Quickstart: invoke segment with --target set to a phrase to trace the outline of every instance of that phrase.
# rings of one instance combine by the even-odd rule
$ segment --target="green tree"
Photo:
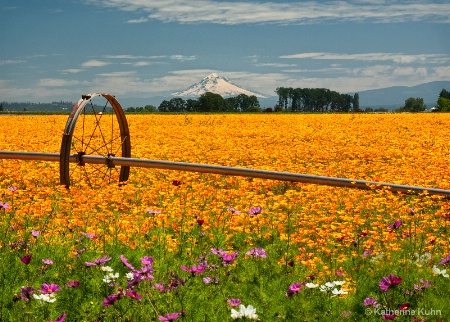
[[[400,108],[400,111],[407,112],[420,112],[426,110],[426,106],[424,103],[424,102],[423,98],[415,98],[411,97],[407,99],[406,98],[404,107]]]
[[[261,108],[258,100],[256,96],[252,95],[253,96],[249,96],[244,94],[240,94],[234,98],[235,106],[235,107],[237,111],[246,112],[252,112],[256,111]]]
[[[172,98],[170,101],[169,107],[168,107],[170,112],[185,112],[186,108],[186,103],[184,99],[178,97],[176,98]]]
[[[189,112],[194,112],[198,111],[198,101],[193,99],[187,99],[186,102],[186,111]]]
[[[286,110],[288,109],[289,93],[293,90],[290,88],[278,87],[280,88],[277,88],[275,92],[276,92],[279,98],[278,101],[278,105],[282,107],[285,111]]]
[[[353,97],[353,110],[354,112],[358,112],[360,109],[359,98],[359,94],[357,93],[355,93]]]
[[[146,105],[144,108],[145,111],[148,112],[153,113],[157,111],[157,108],[155,106],[151,105]]]
[[[169,101],[165,100],[163,100],[159,106],[158,108],[159,112],[168,112],[169,110],[169,106],[170,108],[171,104]]]
[[[199,97],[198,102],[198,107],[200,112],[219,112],[223,111],[224,105],[224,100],[222,96],[218,94],[215,94],[210,92],[206,92]]]
[[[238,102],[236,97],[229,97],[224,99],[224,111],[229,112],[237,112],[239,111],[239,107]]]
[[[436,105],[437,111],[444,112],[450,112],[450,99],[448,99],[443,97],[439,97],[437,101],[437,107]]]
[[[0,106],[0,111],[3,111],[3,103],[1,103]]]
[[[443,98],[450,99],[450,92],[444,89],[443,88],[439,95],[439,98]]]

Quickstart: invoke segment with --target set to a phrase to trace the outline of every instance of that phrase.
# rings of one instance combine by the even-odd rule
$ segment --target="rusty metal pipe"
[[[322,176],[254,169],[202,164],[157,160],[141,159],[110,156],[109,157],[88,155],[81,155],[72,154],[70,157],[70,163],[76,163],[80,161],[92,164],[101,164],[113,166],[123,166],[151,168],[183,171],[248,177],[284,181],[299,182],[313,184],[352,188],[362,189],[366,190],[388,188],[392,191],[406,193],[422,193],[426,192],[431,195],[438,195],[450,197],[450,190],[396,184],[381,182]],[[60,161],[60,154],[54,153],[23,152],[7,151],[0,151],[0,159],[10,159],[52,161],[56,162]]]

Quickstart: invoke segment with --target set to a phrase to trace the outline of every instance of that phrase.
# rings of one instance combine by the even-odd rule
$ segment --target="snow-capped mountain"
[[[240,94],[244,94],[248,96],[253,96],[264,98],[264,96],[260,94],[255,93],[233,84],[225,77],[220,76],[216,73],[213,73],[208,76],[204,78],[199,82],[192,85],[187,89],[181,92],[178,92],[171,94],[178,97],[197,97],[207,92],[221,95],[223,97],[229,97],[236,96]]]

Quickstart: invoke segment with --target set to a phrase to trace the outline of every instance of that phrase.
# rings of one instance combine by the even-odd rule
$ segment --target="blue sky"
[[[395,86],[412,86],[432,81],[450,80],[450,3],[443,1],[392,0],[330,1],[175,0],[0,0],[0,101],[28,101],[32,102],[77,101],[81,95],[93,92],[109,92],[119,99],[144,98],[151,104],[159,104],[162,97],[184,89],[215,71],[233,83],[266,96],[274,96],[276,87],[322,87],[343,93]]]

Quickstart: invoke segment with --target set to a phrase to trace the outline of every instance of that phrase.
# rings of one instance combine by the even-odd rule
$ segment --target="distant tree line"
[[[157,108],[155,106],[151,105],[147,105],[144,107],[130,107],[126,108],[125,112],[136,113],[152,113],[157,112]]]
[[[74,103],[66,101],[56,101],[49,103],[43,103],[21,102],[22,103],[16,102],[1,102],[1,106],[0,111],[4,110],[9,111],[51,111],[72,110]]]
[[[206,92],[197,99],[189,99],[185,100],[179,97],[168,100],[164,100],[158,107],[159,112],[260,112],[261,110],[259,102],[256,96],[249,96],[244,94],[240,94],[234,97],[224,98],[220,95],[209,92]]]
[[[359,95],[357,92],[352,96],[348,94],[343,94],[323,88],[292,88],[278,87],[275,92],[276,92],[279,98],[278,103],[280,108],[285,111],[294,112],[348,112],[352,111],[356,112],[360,112]]]

